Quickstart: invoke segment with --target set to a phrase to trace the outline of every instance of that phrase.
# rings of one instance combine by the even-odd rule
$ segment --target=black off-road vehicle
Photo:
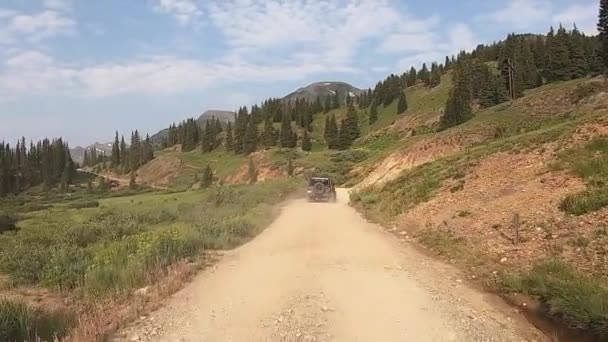
[[[326,177],[312,177],[309,181],[307,196],[309,202],[323,201],[328,202],[336,202],[337,198],[335,186],[333,182],[330,178]]]

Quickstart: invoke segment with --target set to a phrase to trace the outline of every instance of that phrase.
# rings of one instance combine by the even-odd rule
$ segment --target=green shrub
[[[99,207],[99,202],[95,200],[81,200],[83,201],[78,201],[71,203],[68,204],[68,208],[75,209],[94,208]]]
[[[549,315],[563,320],[572,327],[591,332],[604,337],[608,337],[608,291],[599,280],[579,273],[570,266],[559,260],[548,260],[537,265],[527,274],[520,276],[510,276],[505,278],[502,283],[505,288],[509,290],[536,296],[545,304]]]
[[[42,244],[37,244],[36,241],[16,241],[17,243],[11,244],[11,248],[2,248],[0,251],[0,271],[10,274],[12,278],[18,282],[29,283],[37,283],[42,279],[43,273],[41,272],[46,266],[50,258],[51,253],[49,249]]]
[[[560,204],[560,209],[565,212],[574,215],[581,215],[598,210],[608,205],[608,186],[603,188],[589,190],[579,193],[573,195],[569,195],[562,200]]]
[[[588,189],[583,192],[568,196],[561,201],[560,205],[560,209],[570,214],[579,215],[598,210],[608,205],[608,138],[596,138],[582,147],[566,150],[559,153],[559,162],[553,165],[553,169],[568,169],[586,181],[588,185]]]
[[[16,216],[10,213],[2,211],[0,211],[0,234],[6,231],[15,230],[16,228],[17,219]]]
[[[84,250],[72,245],[61,245],[54,248],[50,254],[50,257],[43,272],[43,284],[47,286],[56,288],[60,290],[70,290],[82,285],[89,261],[89,254]]]

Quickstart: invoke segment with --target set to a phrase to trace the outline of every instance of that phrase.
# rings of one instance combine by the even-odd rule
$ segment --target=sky
[[[208,109],[234,110],[240,106],[255,104],[269,97],[281,97],[302,86],[319,81],[344,81],[361,88],[372,87],[391,73],[400,73],[423,62],[443,61],[445,56],[504,38],[510,32],[545,33],[550,25],[576,26],[586,34],[596,34],[598,0],[328,0],[1,0],[0,5],[0,139],[12,142],[22,136],[31,139],[62,136],[73,146],[112,140],[115,129],[128,136],[133,129],[152,134],[174,122],[198,115]]]

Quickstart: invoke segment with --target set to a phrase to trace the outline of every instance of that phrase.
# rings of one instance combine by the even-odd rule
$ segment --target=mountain
[[[110,156],[112,152],[112,147],[113,143],[96,143],[86,147],[77,146],[74,148],[70,149],[70,153],[73,160],[78,163],[82,163],[84,159],[84,155],[85,151],[90,151],[95,148],[98,154],[103,154],[104,153],[108,156]]]
[[[329,96],[333,96],[337,93],[343,100],[347,94],[352,97],[360,94],[363,91],[345,82],[317,82],[298,89],[283,98],[284,101],[291,102],[297,99],[305,99],[309,101],[315,101],[319,97],[324,98]]]
[[[205,122],[212,119],[217,118],[223,123],[233,122],[235,113],[231,111],[219,110],[207,110],[198,117],[196,121],[198,122],[199,126],[204,127]],[[163,138],[167,137],[168,133],[168,128],[166,128],[153,135],[150,137],[152,144],[157,145],[161,144]]]
[[[197,118],[197,122],[201,125],[205,123],[205,122],[214,118],[216,118],[220,120],[220,122],[224,123],[233,122],[235,113],[231,111],[219,110],[207,110]]]

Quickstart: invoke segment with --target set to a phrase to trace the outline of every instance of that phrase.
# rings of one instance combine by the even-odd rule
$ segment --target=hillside
[[[378,151],[380,156],[369,158],[358,165],[350,175],[357,186],[351,196],[352,203],[369,217],[387,225],[394,234],[420,243],[465,269],[469,277],[508,295],[524,293],[529,296],[514,302],[539,303],[538,309],[548,308],[553,315],[588,332],[603,320],[593,316],[593,302],[606,301],[608,266],[605,257],[605,231],[608,220],[608,198],[604,195],[608,147],[608,81],[601,78],[587,78],[547,85],[528,91],[521,99],[479,111],[469,122],[438,133],[390,135],[404,127],[416,130],[407,118],[401,119],[368,140],[367,147],[387,139],[393,142]],[[581,291],[589,297],[589,302],[576,302]]]
[[[354,97],[360,94],[361,90],[347,83],[341,82],[317,82],[298,89],[282,98],[285,102],[292,102],[298,99],[303,99],[307,101],[312,102],[319,98],[323,99],[327,97],[331,97],[338,94],[343,101],[346,96]]]

